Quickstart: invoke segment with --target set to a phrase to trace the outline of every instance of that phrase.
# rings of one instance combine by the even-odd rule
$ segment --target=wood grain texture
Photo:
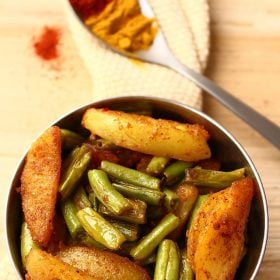
[[[4,205],[10,180],[19,159],[34,138],[52,121],[64,113],[91,100],[92,85],[83,63],[80,59],[70,34],[60,5],[54,0],[29,1],[12,0],[8,1],[0,1],[0,78],[1,87],[0,136],[0,184],[2,188],[0,195],[1,204],[0,217],[3,222],[4,216]],[[279,77],[280,73],[280,0],[238,0],[234,1],[222,0],[209,0],[211,17],[211,51],[206,75],[279,125],[280,119]],[[234,115],[211,98],[205,97],[204,110],[233,133],[245,148],[254,162],[262,178],[266,191],[269,207],[270,227],[268,244],[264,261],[257,279],[279,279],[280,269],[280,164],[280,152]],[[32,48],[32,38],[38,34],[44,25],[58,26],[62,29],[61,54],[60,63],[44,63],[34,55]],[[3,248],[5,229],[2,221],[0,231],[0,248]],[[1,250],[1,259],[7,255],[6,250]]]
[[[280,121],[279,75],[280,71],[280,1],[243,0],[233,1],[210,0],[211,26],[211,53],[206,74],[217,83],[279,125]],[[280,267],[280,201],[279,197],[280,193],[280,152],[246,124],[210,97],[205,97],[204,110],[228,129],[239,141],[244,147],[255,164],[264,184],[269,208],[269,238],[265,258],[257,279],[279,279]]]

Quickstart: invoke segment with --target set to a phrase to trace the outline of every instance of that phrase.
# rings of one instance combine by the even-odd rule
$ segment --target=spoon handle
[[[178,72],[182,75],[186,77],[209,94],[220,102],[246,122],[268,140],[280,150],[280,127],[275,124],[253,109],[223,89],[215,84],[207,78],[200,74],[187,67],[174,58],[169,60],[166,64],[168,64],[167,66]]]

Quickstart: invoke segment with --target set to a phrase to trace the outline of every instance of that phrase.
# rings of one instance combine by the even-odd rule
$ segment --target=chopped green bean
[[[80,243],[88,247],[94,247],[102,250],[107,248],[105,246],[94,239],[86,233],[78,236],[80,237],[78,239]]]
[[[189,162],[179,161],[175,161],[165,168],[164,172],[163,173],[166,180],[166,182],[168,185],[173,184],[179,181],[183,178],[184,178],[185,172],[185,170],[191,167],[192,167],[193,164]]]
[[[93,169],[88,172],[88,176],[91,187],[99,201],[100,201],[113,213],[118,215],[131,208],[131,207],[127,200],[117,191],[114,188],[110,182],[105,172],[101,170]]]
[[[62,165],[62,174],[64,174],[69,167],[73,162],[74,160],[77,156],[80,150],[80,147],[77,147],[75,148],[69,152],[69,153],[65,159],[63,160]]]
[[[171,211],[174,207],[176,204],[178,200],[178,195],[173,191],[169,189],[165,188],[163,191],[165,195],[164,200],[164,206],[169,210],[167,211]]]
[[[91,203],[83,187],[82,186],[78,188],[73,195],[73,201],[78,211],[79,210],[87,207],[91,207]]]
[[[146,258],[152,254],[154,250],[163,239],[179,225],[179,218],[174,215],[175,214],[169,213],[161,220],[157,226],[140,241],[138,245],[131,250],[130,255],[136,260],[142,260]]]
[[[194,205],[198,197],[198,189],[194,186],[184,183],[180,185],[176,191],[176,193],[178,196],[178,202],[174,210],[174,214],[179,218],[179,225],[168,237],[174,240],[175,240],[179,238],[181,236],[191,212]]]
[[[168,163],[169,162],[169,158],[165,157],[162,157],[154,156],[149,163],[146,169],[146,172],[151,175],[153,176],[157,176],[161,174]]]
[[[59,188],[59,191],[62,197],[62,200],[65,200],[73,191],[86,170],[90,162],[91,158],[91,153],[89,149],[86,145],[82,145],[81,147],[75,156],[72,160],[68,167],[62,175],[62,177]]]
[[[194,280],[194,274],[191,268],[191,266],[189,262],[188,263],[187,254],[187,250],[185,249],[184,248],[181,252],[181,258],[180,275],[179,280]]]
[[[155,270],[154,275],[154,280],[177,280],[179,279],[180,257],[179,249],[178,249],[177,245],[174,241],[167,239],[165,239],[160,243],[157,254]]]
[[[80,135],[77,133],[67,129],[60,129],[61,132],[62,146],[65,149],[71,149],[75,148],[75,147],[80,145],[84,142],[84,138]]]
[[[224,188],[230,186],[232,182],[241,179],[245,177],[245,168],[242,168],[227,172],[223,171],[210,170],[199,168],[195,167],[197,168],[188,169],[186,174],[186,178],[185,179],[187,183],[190,183],[199,186],[218,188]]]
[[[198,212],[205,201],[208,199],[209,195],[210,194],[206,194],[204,195],[199,195],[194,206],[189,218],[187,225],[187,229],[189,229],[192,223],[196,216],[197,216]]]
[[[178,280],[179,278],[180,260],[180,253],[176,243],[173,243],[175,246],[172,245],[170,249],[169,256],[170,256],[166,271],[166,279],[169,280]]]
[[[111,176],[119,180],[139,186],[146,187],[146,188],[159,190],[160,186],[160,180],[157,178],[151,176],[142,172],[129,168],[120,165],[107,161],[102,161],[101,164],[101,169]]]
[[[38,246],[32,239],[32,237],[29,229],[26,222],[23,222],[21,229],[21,234],[20,239],[21,243],[20,248],[21,246],[21,254],[22,262],[24,269],[26,266],[26,258],[32,248],[37,248]]]
[[[61,208],[64,219],[69,232],[72,238],[74,238],[78,235],[77,234],[83,231],[82,225],[77,217],[76,212],[77,214],[77,209],[71,199],[67,199],[61,203]]]
[[[109,218],[111,219],[107,219],[110,223],[122,233],[128,241],[134,241],[138,239],[139,230],[139,226],[136,224],[134,224],[122,221],[115,219]]]
[[[156,253],[151,254],[149,257],[148,257],[145,259],[140,261],[140,263],[142,266],[146,266],[152,264],[154,264],[156,261]]]
[[[126,199],[130,206],[130,209],[126,211],[122,214],[118,215],[110,211],[105,205],[101,204],[99,205],[98,212],[102,213],[103,215],[115,218],[124,221],[136,224],[145,224],[146,222],[146,213],[147,205],[144,201],[138,200]]]
[[[124,195],[130,198],[140,199],[140,200],[144,201],[148,204],[155,205],[159,205],[161,201],[164,197],[166,195],[162,192],[157,190],[150,189],[143,187],[137,186],[121,183],[112,183],[113,187],[118,191]]]
[[[91,208],[85,208],[77,211],[77,216],[81,224],[87,233],[98,242],[102,244],[106,247],[110,249],[115,250],[119,249],[121,245],[126,239],[122,233],[114,227],[107,221],[101,216]]]
[[[98,211],[99,204],[98,199],[95,194],[94,191],[92,191],[90,192],[88,197],[92,207],[95,211]]]
[[[161,280],[159,279],[165,280],[167,266],[169,258],[170,242],[167,242],[164,240],[160,243],[157,254],[156,263],[154,274],[154,280]]]

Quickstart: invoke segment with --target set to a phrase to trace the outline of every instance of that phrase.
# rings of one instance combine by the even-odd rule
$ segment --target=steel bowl
[[[248,250],[239,267],[236,275],[236,279],[254,279],[258,272],[262,262],[266,247],[268,232],[268,214],[267,203],[263,186],[258,173],[252,161],[244,149],[236,139],[222,126],[214,120],[205,114],[186,105],[176,102],[159,98],[145,97],[134,97],[129,96],[125,97],[109,99],[89,104],[75,110],[64,116],[52,124],[71,129],[81,129],[80,121],[83,114],[88,107],[103,107],[131,112],[151,109],[156,117],[166,118],[176,120],[202,124],[209,131],[211,138],[209,143],[214,157],[221,161],[224,169],[234,169],[246,166],[247,170],[255,180],[256,189],[256,193],[253,201],[248,223]],[[6,209],[6,233],[8,248],[16,271],[20,279],[24,279],[23,269],[21,264],[20,245],[20,233],[22,218],[21,200],[17,189],[20,185],[20,178],[26,154],[25,154],[21,160],[16,170],[10,187]]]

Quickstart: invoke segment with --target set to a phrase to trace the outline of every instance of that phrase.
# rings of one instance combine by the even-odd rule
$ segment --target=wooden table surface
[[[62,114],[90,101],[92,86],[87,72],[78,54],[69,32],[63,12],[57,0],[28,1],[10,0],[0,2],[0,89],[1,99],[0,122],[0,184],[1,188],[0,197],[1,204],[0,211],[1,222],[0,233],[0,248],[4,248],[5,239],[4,212],[9,183],[20,157],[34,138],[52,121]],[[280,76],[280,0],[238,0],[234,1],[222,0],[210,0],[211,26],[211,54],[206,75],[280,126],[280,100],[279,96]],[[269,206],[270,227],[268,244],[264,261],[257,279],[279,279],[280,265],[280,152],[247,125],[211,98],[205,97],[204,111],[214,118],[232,132],[245,148],[254,162],[263,180]],[[57,65],[44,63],[35,56],[32,49],[32,39],[45,25],[61,27],[62,33],[61,56]],[[1,261],[7,254],[6,250],[0,249]]]

